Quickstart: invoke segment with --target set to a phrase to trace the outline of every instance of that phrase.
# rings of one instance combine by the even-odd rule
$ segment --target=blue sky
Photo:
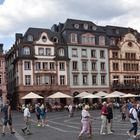
[[[0,4],[2,4],[4,1],[5,0],[0,0]]]
[[[140,4],[139,0],[104,0],[50,0],[0,0],[0,43],[4,43],[4,50],[8,50],[11,47],[15,40],[15,34],[18,33],[22,33],[24,34],[29,27],[37,27],[50,28],[53,24],[57,24],[60,22],[65,22],[66,18],[71,18],[85,20],[89,20],[93,22],[98,25],[104,25],[102,26],[108,25],[121,26],[134,28],[140,32],[140,14],[139,10],[140,8]]]

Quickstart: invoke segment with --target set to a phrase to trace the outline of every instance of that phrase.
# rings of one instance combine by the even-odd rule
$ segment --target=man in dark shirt
[[[13,134],[16,132],[13,131],[12,124],[12,119],[11,110],[10,101],[8,100],[7,99],[6,103],[2,109],[3,115],[3,130],[2,134],[4,137],[5,133],[5,129],[7,125],[8,124],[12,135]]]

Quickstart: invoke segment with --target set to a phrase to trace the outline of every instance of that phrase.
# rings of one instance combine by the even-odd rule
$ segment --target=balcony
[[[120,89],[125,90],[140,90],[140,83],[128,83],[124,84],[118,83],[114,83],[116,84],[112,84],[111,87],[112,89],[117,90],[122,90]]]

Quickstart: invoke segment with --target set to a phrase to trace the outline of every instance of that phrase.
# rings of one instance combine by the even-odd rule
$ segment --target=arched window
[[[32,35],[28,35],[27,37],[27,41],[33,41],[33,36]]]
[[[23,50],[23,54],[26,55],[30,55],[30,48],[28,47],[24,47]]]
[[[100,37],[99,35],[99,45],[101,46],[105,46],[105,37],[101,35]]]
[[[58,39],[55,35],[55,37],[53,37],[53,42],[58,43]]]
[[[91,34],[87,33],[89,34],[83,34],[82,37],[82,44],[84,44],[95,45],[95,36]]]
[[[59,56],[64,56],[65,55],[64,48],[60,48],[58,51]]]

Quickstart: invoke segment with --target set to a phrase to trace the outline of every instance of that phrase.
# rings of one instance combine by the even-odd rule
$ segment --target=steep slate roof
[[[36,28],[30,27],[30,29],[29,27],[27,31],[26,31],[24,35],[24,37],[25,41],[28,35],[32,35],[34,40],[37,41],[40,37],[40,36],[43,32],[47,33],[50,40],[54,39],[52,38],[54,37],[58,37],[59,42],[61,39],[60,34],[56,32],[52,32],[50,29],[42,28]]]

